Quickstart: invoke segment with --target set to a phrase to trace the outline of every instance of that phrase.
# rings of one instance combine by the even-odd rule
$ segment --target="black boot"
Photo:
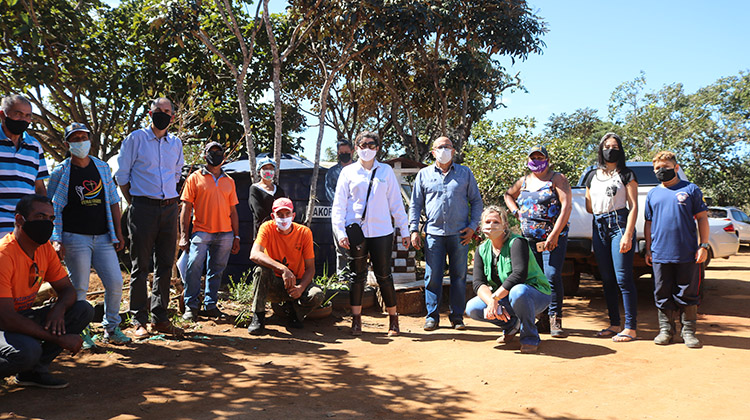
[[[666,310],[658,308],[658,319],[660,331],[658,335],[654,339],[654,343],[658,345],[666,345],[671,343],[675,332],[675,328],[674,311],[670,310]]]
[[[393,314],[395,315],[389,315],[389,327],[387,335],[390,336],[395,336],[399,334],[400,332],[398,314]]]
[[[684,307],[681,316],[682,329],[681,330],[681,335],[686,346],[690,348],[701,348],[702,344],[699,339],[695,336],[697,320],[697,306],[693,305]]]
[[[352,319],[351,334],[354,336],[361,336],[362,334],[362,321],[361,314],[359,315],[352,315]]]
[[[253,314],[252,320],[248,328],[248,333],[252,335],[261,335],[265,333],[265,312],[258,312]]]

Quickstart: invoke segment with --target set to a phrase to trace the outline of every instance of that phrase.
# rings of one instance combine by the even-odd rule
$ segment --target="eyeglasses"
[[[372,141],[370,142],[364,142],[359,144],[359,147],[363,149],[365,148],[374,149],[378,147],[378,146],[377,142]]]
[[[39,274],[39,269],[36,263],[32,261],[32,265],[30,266],[29,275],[29,288],[33,288],[38,282],[41,286],[42,281],[42,277]]]

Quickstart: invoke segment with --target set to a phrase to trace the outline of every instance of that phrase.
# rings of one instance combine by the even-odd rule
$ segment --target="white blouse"
[[[594,214],[600,214],[612,212],[627,207],[627,201],[626,184],[635,179],[632,171],[627,171],[622,174],[615,172],[611,176],[605,175],[602,169],[597,169],[594,174],[590,179],[588,185],[592,208]]]
[[[371,174],[377,167],[370,194],[365,219],[361,224],[364,236],[368,238],[385,236],[394,232],[394,223],[400,230],[401,236],[408,235],[408,220],[401,197],[400,186],[393,170],[389,165],[374,160],[372,170],[367,170],[357,161],[343,168],[339,176],[332,206],[331,217],[333,228],[338,238],[346,238],[345,226],[360,221],[363,212]]]

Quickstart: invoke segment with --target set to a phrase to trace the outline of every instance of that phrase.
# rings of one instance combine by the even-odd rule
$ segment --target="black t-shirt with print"
[[[68,202],[63,211],[63,231],[73,233],[92,235],[100,235],[108,232],[105,193],[101,177],[94,163],[91,159],[89,164],[83,168],[71,164],[68,194]]]

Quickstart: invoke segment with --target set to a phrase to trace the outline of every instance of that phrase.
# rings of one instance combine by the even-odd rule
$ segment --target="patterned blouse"
[[[553,184],[552,180],[556,173],[553,173],[553,177],[548,181],[539,189],[535,191],[531,191],[527,189],[525,176],[517,202],[519,209],[518,213],[521,224],[521,229],[524,237],[537,241],[545,241],[550,233],[554,229],[554,225],[562,210],[561,203]],[[568,232],[568,225],[563,230],[560,235],[562,237],[566,236]]]

